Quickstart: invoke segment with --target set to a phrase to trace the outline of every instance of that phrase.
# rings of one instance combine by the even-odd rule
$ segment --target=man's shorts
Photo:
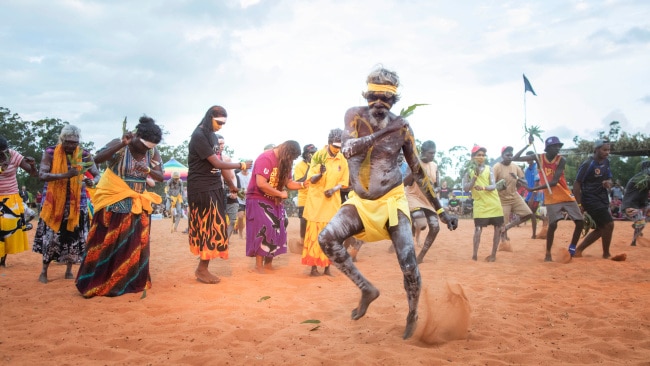
[[[554,223],[562,219],[564,219],[564,215],[562,211],[566,211],[570,219],[576,221],[582,221],[583,217],[582,213],[576,201],[569,201],[546,205],[548,221],[550,223]]]
[[[598,228],[613,221],[610,211],[608,207],[602,207],[604,208],[590,209],[585,210],[596,224]]]
[[[489,225],[500,226],[504,224],[504,219],[503,215],[498,217],[484,218],[474,218],[475,227],[485,227]]]

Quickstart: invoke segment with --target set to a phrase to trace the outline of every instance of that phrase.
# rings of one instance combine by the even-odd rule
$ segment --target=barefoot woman
[[[218,131],[226,124],[227,116],[226,110],[220,106],[211,106],[192,134],[189,144],[187,189],[189,209],[189,242],[191,252],[201,258],[195,273],[197,280],[207,284],[216,284],[221,280],[207,270],[211,259],[217,258],[228,259],[228,241],[226,229],[224,181],[221,174],[221,169],[244,169],[252,162],[232,163],[227,163],[218,158],[216,153],[219,148],[217,137],[214,132]],[[231,180],[226,180],[230,192],[239,192]]]

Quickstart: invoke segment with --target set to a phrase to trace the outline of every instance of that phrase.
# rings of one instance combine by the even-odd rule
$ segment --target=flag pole
[[[541,162],[538,159],[538,154],[533,140],[532,146],[534,153],[534,158],[537,164],[537,168],[541,174],[544,179],[544,182],[548,191],[550,195],[552,195],[552,191],[549,184],[548,179],[542,168]],[[528,90],[529,83],[527,84],[527,80],[524,73],[524,76],[523,74],[525,86],[524,95],[524,125],[525,133],[527,133],[527,116],[526,97],[526,93]],[[532,89],[532,85],[529,90],[535,95],[536,95]]]

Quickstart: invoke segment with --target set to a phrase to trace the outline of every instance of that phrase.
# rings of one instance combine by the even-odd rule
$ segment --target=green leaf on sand
[[[261,302],[267,300],[271,298],[270,296],[264,296],[260,298],[257,302]]]
[[[310,320],[306,320],[300,323],[302,324],[307,323],[316,324],[320,324],[321,322],[320,320],[312,319],[308,319]]]

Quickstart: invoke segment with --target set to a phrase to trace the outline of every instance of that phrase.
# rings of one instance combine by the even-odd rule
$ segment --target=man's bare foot
[[[6,260],[7,254],[4,255],[4,256],[0,258],[0,266],[2,267],[6,267]]]
[[[315,277],[322,275],[318,272],[318,271],[316,266],[312,266],[310,274],[310,276]]]
[[[327,275],[328,276],[333,277],[333,275],[330,270],[330,269],[329,265],[328,267],[325,267],[323,275]]]
[[[376,299],[380,294],[378,290],[374,286],[370,285],[370,288],[366,290],[362,290],[362,295],[358,307],[352,310],[351,317],[353,320],[357,320],[364,316],[370,303]]]
[[[271,263],[265,263],[263,269],[269,271],[273,271],[274,269]]]
[[[575,254],[572,256],[578,258],[582,257],[582,251],[578,250],[576,250]]]
[[[255,266],[254,271],[259,274],[266,274],[266,271],[265,271],[263,266]]]
[[[201,270],[197,269],[195,272],[195,275],[198,281],[207,284],[216,284],[220,282],[220,279],[216,276],[215,276],[208,271],[206,270]]]
[[[488,256],[485,259],[486,262],[494,262],[496,261],[496,257],[492,255]]]
[[[477,261],[477,256],[475,253],[472,257],[472,260]]]
[[[552,257],[550,253],[547,253],[544,260],[546,262],[552,262]]]
[[[612,256],[611,255],[610,253],[603,253],[603,256],[602,256],[604,259],[608,259]]]
[[[416,259],[417,264],[422,264],[423,262],[423,256],[422,258],[419,254]]]
[[[418,318],[418,314],[414,311],[407,316],[407,320],[404,334],[403,335],[403,339],[407,339],[411,337],[415,331]]]
[[[46,274],[42,273],[41,273],[39,277],[39,282],[46,284],[48,283],[48,279]]]
[[[74,279],[74,274],[73,276],[72,272],[66,272],[65,275],[65,279]]]

